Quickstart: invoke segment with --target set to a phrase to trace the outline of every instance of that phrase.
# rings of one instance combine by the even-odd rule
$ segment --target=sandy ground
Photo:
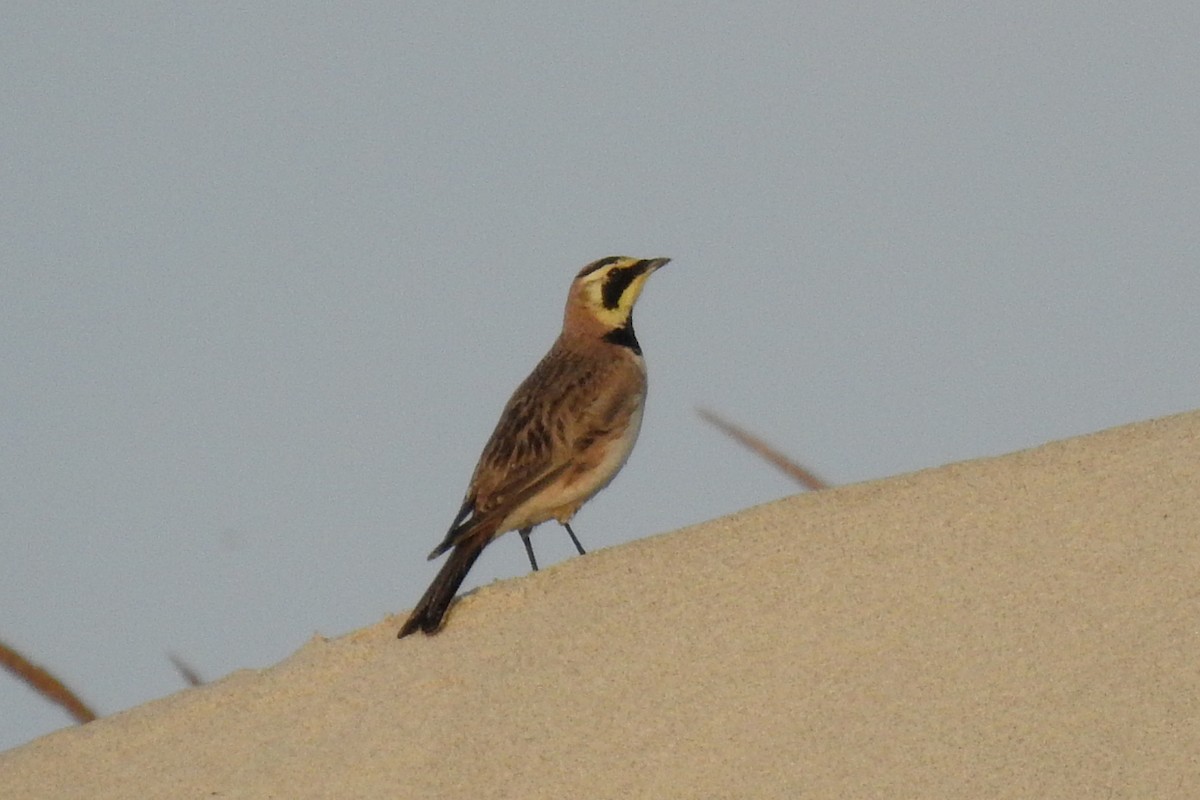
[[[0,797],[7,798],[945,798],[1192,798],[1200,796],[1200,411],[1050,444],[1037,449],[779,501],[705,524],[567,561],[537,574],[489,585],[457,604],[442,635],[395,639],[403,615],[335,640],[314,640],[275,668],[239,673],[79,728],[68,729],[0,755]]]

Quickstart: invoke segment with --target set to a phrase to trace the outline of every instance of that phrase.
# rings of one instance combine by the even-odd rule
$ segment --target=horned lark
[[[606,257],[583,267],[572,283],[566,305],[562,331],[554,345],[508,401],[475,469],[461,507],[443,541],[428,555],[431,560],[449,550],[451,554],[399,632],[400,638],[419,630],[436,634],[455,593],[485,546],[505,532],[518,530],[534,570],[538,568],[529,537],[532,527],[552,519],[564,525],[580,555],[585,552],[568,524],[580,507],[608,484],[625,463],[639,433],[647,384],[646,369],[632,323],[632,309],[649,275],[670,260]]]

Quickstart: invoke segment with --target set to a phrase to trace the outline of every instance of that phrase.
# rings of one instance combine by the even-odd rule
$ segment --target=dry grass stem
[[[829,488],[830,484],[820,478],[811,471],[791,460],[759,438],[705,409],[699,408],[697,412],[701,418],[718,428],[735,440],[772,464],[803,486],[813,491]]]
[[[22,680],[40,694],[63,708],[77,721],[81,723],[89,722],[97,718],[95,712],[90,708],[58,679],[46,670],[33,663],[7,644],[0,642],[0,664],[15,676]]]
[[[200,677],[199,673],[181,658],[172,653],[167,653],[168,658],[189,685],[195,687],[203,685],[206,682]]]

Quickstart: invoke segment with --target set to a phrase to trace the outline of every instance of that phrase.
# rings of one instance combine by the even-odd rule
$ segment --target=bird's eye
[[[609,309],[615,309],[619,306],[623,295],[629,287],[644,271],[636,264],[626,268],[612,270],[605,278],[602,290],[602,300],[605,307]]]
[[[621,260],[621,257],[614,256],[600,259],[584,267],[577,276],[577,279],[580,279],[614,263]]]

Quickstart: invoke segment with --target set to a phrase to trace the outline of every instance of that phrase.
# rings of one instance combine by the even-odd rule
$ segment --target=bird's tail
[[[397,635],[402,638],[420,630],[431,636],[441,628],[444,616],[458,589],[485,546],[490,541],[490,537],[477,535],[465,538],[454,546],[447,560],[416,606]]]

